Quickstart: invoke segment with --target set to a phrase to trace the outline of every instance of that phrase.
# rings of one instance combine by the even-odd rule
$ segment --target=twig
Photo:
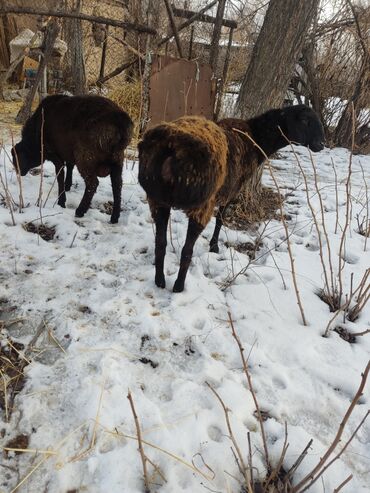
[[[337,493],[353,478],[353,476],[352,474],[348,476],[338,487],[334,489],[333,493]]]
[[[47,195],[43,205],[44,209],[49,198],[51,192],[60,173],[64,168],[65,167],[60,167],[60,168],[56,174],[55,175],[54,179],[50,188]]]
[[[288,437],[287,427],[287,423],[285,421],[284,428],[284,434],[285,432],[283,447],[277,464],[272,471],[270,475],[266,481],[264,485],[265,490],[268,491],[267,488],[270,483],[274,480],[279,473],[283,464],[284,459],[288,448],[289,447],[289,443],[287,443]]]
[[[332,267],[330,268],[331,276],[331,290],[329,284],[329,280],[323,253],[323,243],[321,237],[321,233],[314,208],[311,201],[309,194],[309,189],[307,177],[292,144],[282,131],[280,130],[283,136],[287,141],[290,145],[303,178],[305,185],[306,198],[315,226],[318,238],[319,246],[319,254],[325,281],[325,286],[324,291],[326,290],[328,296],[328,300],[330,303],[333,310],[335,310],[334,298],[335,290],[334,292],[333,271]],[[317,178],[315,175],[315,183],[316,191],[318,191]],[[311,160],[314,171],[316,174],[316,170],[313,164],[312,157],[311,155]],[[323,208],[321,200],[321,212],[323,217]],[[327,238],[328,251],[330,252],[330,247]],[[331,267],[331,259],[330,261],[330,267]]]
[[[145,491],[145,493],[150,493],[149,483],[146,463],[147,459],[143,447],[141,432],[139,421],[136,412],[132,396],[129,390],[127,397],[130,403],[131,408],[135,423],[136,428],[137,436],[139,451],[142,463]]]
[[[14,136],[12,131],[11,130],[12,148],[13,148],[16,159],[16,177],[18,182],[19,190],[19,211],[21,214],[23,207],[24,209],[23,191],[22,182],[22,175],[21,177],[19,162],[17,153],[14,142]]]
[[[41,167],[40,178],[39,193],[38,198],[36,204],[39,208],[40,220],[41,225],[43,224],[42,213],[42,201],[43,185],[44,163],[44,127],[45,121],[44,114],[44,110],[42,107],[41,116],[41,131],[40,140],[41,150],[40,155]]]
[[[325,236],[328,255],[329,268],[330,272],[331,282],[331,292],[333,297],[335,296],[334,275],[333,270],[331,250],[329,238],[326,227],[325,217],[324,210],[324,206],[321,193],[318,184],[317,174],[317,170],[315,165],[311,151],[309,149],[310,158],[313,171],[314,177],[315,188],[319,199],[320,205],[321,219],[323,231]]]
[[[356,435],[358,431],[362,426],[365,421],[369,415],[370,414],[370,410],[368,410],[359,424],[354,431],[351,436],[337,455],[330,461],[326,464],[326,465],[319,473],[305,488],[302,492],[303,493],[304,491],[308,491],[311,486],[316,482],[319,477],[321,477],[324,472],[337,460],[338,460],[347,448],[353,439]]]
[[[360,165],[364,182],[366,197],[366,206],[365,227],[365,236],[364,251],[366,251],[367,245],[367,241],[370,233],[369,216],[369,201],[368,186],[363,167],[360,163]]]
[[[346,424],[353,411],[363,392],[370,369],[370,361],[369,361],[362,376],[361,382],[359,387],[339,426],[337,433],[332,443],[327,450],[316,466],[292,489],[292,493],[302,493],[307,490],[307,484],[311,485],[313,483],[310,481],[315,481],[320,475],[320,472],[333,451],[340,441]],[[319,474],[316,479],[312,480],[316,474]],[[353,435],[350,440],[355,436]],[[305,485],[306,488],[302,489]]]
[[[278,192],[280,198],[279,203],[281,218],[286,235],[286,239],[289,256],[291,267],[291,272],[298,305],[301,314],[303,325],[307,326],[307,322],[305,316],[303,306],[301,300],[296,277],[294,261],[291,246],[288,227],[284,216],[283,209],[282,196],[280,192],[280,188],[273,172],[270,160],[267,155],[264,151],[254,140],[249,134],[240,130],[234,127],[233,130],[244,135],[258,148],[265,158],[268,165],[270,174],[274,182],[276,188]]]
[[[64,354],[66,354],[66,352],[65,350],[60,343],[53,334],[51,329],[48,329],[48,332],[49,336],[55,343]]]
[[[222,399],[215,389],[206,381],[205,383],[216,397],[220,403],[223,409],[228,430],[230,438],[233,444],[237,454],[240,465],[242,475],[247,481],[247,469],[244,462],[243,457],[237,442],[233,433],[230,421],[229,416],[230,409],[226,407],[226,406]]]
[[[15,222],[13,209],[9,193],[8,189],[5,184],[3,178],[1,171],[0,173],[0,180],[3,187],[5,193],[5,197],[7,205],[8,208],[11,216],[13,226],[17,225],[16,224]]]
[[[99,417],[101,409],[103,393],[104,393],[106,379],[104,379],[101,390],[99,400],[96,416],[94,422],[93,434],[92,435],[89,449],[93,448],[95,446],[96,438],[97,427],[99,423]]]
[[[266,462],[268,470],[270,467],[270,463],[267,444],[264,428],[262,416],[256,396],[252,383],[251,377],[249,372],[248,365],[247,361],[244,356],[244,349],[241,342],[239,337],[236,332],[232,318],[231,314],[232,313],[228,312],[228,316],[229,322],[232,332],[232,334],[238,345],[243,367],[244,372],[248,382],[249,387],[256,409],[260,426]]]
[[[306,456],[308,452],[308,451],[312,445],[313,441],[313,439],[311,439],[306,446],[302,452],[294,463],[291,467],[287,472],[287,477],[291,477],[295,474],[294,473],[300,465]]]
[[[9,420],[8,404],[7,389],[7,383],[6,376],[2,370],[0,368],[0,372],[3,380],[4,392],[3,390],[4,396],[5,415],[6,422],[10,421]]]
[[[18,453],[24,453],[41,454],[56,455],[59,453],[58,452],[51,450],[28,449],[19,448],[15,448],[3,447],[3,450],[6,451],[12,451]]]
[[[332,157],[331,160],[331,161],[335,178],[335,186],[336,206],[336,217],[334,234],[337,234],[337,231],[339,223],[339,208],[338,189],[338,181],[336,168]]]
[[[339,250],[338,259],[338,271],[339,293],[339,302],[340,304],[343,293],[342,271],[344,267],[343,252],[346,234],[349,224],[350,211],[351,199],[350,200],[351,192],[351,185],[352,163],[354,144],[354,129],[352,129],[352,146],[350,154],[348,172],[346,183],[346,207],[345,224],[342,233]],[[353,103],[352,104],[352,127],[355,123],[355,115]]]
[[[367,329],[367,330],[360,332],[355,333],[351,333],[351,335],[357,337],[365,335],[369,333],[370,333],[370,329]]]
[[[69,248],[72,248],[78,231],[75,232],[73,237]]]

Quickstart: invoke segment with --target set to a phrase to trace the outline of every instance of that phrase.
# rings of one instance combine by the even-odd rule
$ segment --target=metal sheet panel
[[[155,56],[152,65],[152,71],[150,81],[150,97],[149,120],[148,128],[164,121],[171,121],[183,115],[202,115],[212,120],[213,116],[215,95],[215,84],[212,78],[212,72],[209,65],[183,59],[179,59],[167,56]]]

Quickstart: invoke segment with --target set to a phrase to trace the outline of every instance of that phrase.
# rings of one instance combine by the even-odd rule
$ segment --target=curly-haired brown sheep
[[[322,126],[316,114],[304,104],[271,111],[247,121],[236,119],[227,119],[214,123],[201,117],[183,117],[171,123],[165,123],[148,130],[139,144],[139,181],[147,194],[152,216],[156,225],[155,252],[155,284],[162,288],[166,287],[163,269],[167,240],[167,226],[171,207],[184,210],[189,219],[187,235],[181,256],[179,273],[173,289],[174,293],[183,291],[185,279],[191,260],[195,242],[211,218],[215,205],[219,206],[215,228],[210,244],[210,251],[218,252],[218,238],[222,223],[222,218],[227,207],[240,191],[243,185],[265,158],[264,152],[268,156],[287,145],[286,137],[293,142],[308,146],[315,152],[323,148],[324,135]],[[244,134],[251,136],[264,153]]]

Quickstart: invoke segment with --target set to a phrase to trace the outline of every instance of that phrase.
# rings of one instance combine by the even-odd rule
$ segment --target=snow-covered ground
[[[187,225],[182,211],[171,212],[172,237],[165,262],[167,289],[161,290],[154,285],[154,230],[144,192],[137,183],[137,164],[128,160],[124,169],[123,210],[118,226],[109,224],[109,216],[102,211],[103,203],[112,199],[109,177],[101,180],[91,208],[83,219],[75,219],[74,212],[83,194],[83,182],[75,170],[73,190],[67,194],[67,209],[57,207],[55,186],[46,205],[41,211],[45,224],[56,227],[55,240],[47,242],[22,228],[23,223],[40,218],[40,209],[35,206],[41,177],[29,175],[23,178],[24,213],[15,212],[15,227],[4,203],[0,207],[0,307],[17,306],[12,316],[25,317],[21,323],[8,326],[1,335],[4,346],[7,337],[27,345],[43,319],[46,324],[26,367],[26,385],[16,399],[10,424],[0,410],[0,446],[22,433],[29,436],[28,448],[42,452],[3,456],[0,462],[0,492],[9,493],[25,478],[17,491],[58,493],[77,492],[102,493],[143,492],[142,465],[137,448],[136,429],[127,394],[130,388],[142,429],[145,453],[157,465],[166,481],[147,463],[153,491],[167,493],[212,491],[240,493],[239,472],[233,455],[222,407],[205,383],[210,382],[228,406],[234,433],[246,462],[248,457],[247,435],[250,431],[254,465],[263,476],[262,444],[253,401],[243,373],[239,352],[228,322],[229,311],[249,359],[250,371],[260,408],[270,416],[264,423],[272,462],[278,459],[284,440],[284,426],[287,422],[289,447],[283,463],[288,470],[312,437],[313,445],[294,478],[297,483],[317,462],[332,441],[358,386],[370,355],[370,334],[358,337],[356,344],[350,344],[333,332],[327,338],[321,337],[333,315],[316,293],[324,286],[316,232],[306,197],[305,186],[293,153],[287,147],[273,164],[282,191],[290,194],[285,203],[298,285],[308,325],[302,324],[293,286],[283,224],[275,220],[268,222],[262,237],[263,245],[247,270],[225,289],[225,282],[248,265],[248,256],[224,245],[254,241],[257,234],[224,229],[221,234],[220,254],[210,254],[207,247],[214,225],[213,219],[196,245],[184,292],[172,294]],[[345,294],[350,292],[351,275],[354,290],[369,265],[369,253],[364,251],[365,237],[357,233],[356,214],[366,215],[366,192],[360,164],[369,180],[370,156],[353,156],[351,185],[352,219],[346,238],[343,277]],[[354,478],[342,490],[347,493],[370,492],[370,419],[361,428],[341,458],[308,490],[312,493],[331,492],[352,472]],[[325,150],[315,155],[334,267],[337,271],[341,229],[335,234],[336,200],[333,160],[339,180],[339,221],[343,227],[346,209],[345,185],[350,155],[345,149]],[[342,445],[351,435],[370,406],[369,382],[345,429]],[[16,177],[4,152],[0,155],[0,170],[15,200],[19,197]],[[343,322],[343,314],[331,326],[344,325],[351,333],[369,329],[370,311],[367,305],[356,322]],[[298,157],[307,174],[314,207],[319,211],[308,150],[298,147]],[[45,164],[43,191],[45,200],[54,180],[54,166]],[[264,182],[271,186],[272,181],[266,171]]]

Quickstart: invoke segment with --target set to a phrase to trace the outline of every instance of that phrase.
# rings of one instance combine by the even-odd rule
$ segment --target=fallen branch
[[[124,28],[125,30],[141,32],[141,33],[156,34],[156,30],[144,25],[123,21],[119,21],[114,19],[74,12],[56,11],[58,10],[26,7],[20,7],[9,5],[0,7],[0,15],[9,14],[25,14],[39,16],[65,18],[85,20],[91,22],[109,25],[116,27]]]
[[[138,418],[136,412],[132,396],[129,390],[127,397],[130,403],[131,408],[135,423],[136,428],[137,436],[139,451],[142,463],[145,491],[145,493],[150,493],[148,475],[146,463],[148,459],[147,458],[144,452],[142,439],[140,426]]]

